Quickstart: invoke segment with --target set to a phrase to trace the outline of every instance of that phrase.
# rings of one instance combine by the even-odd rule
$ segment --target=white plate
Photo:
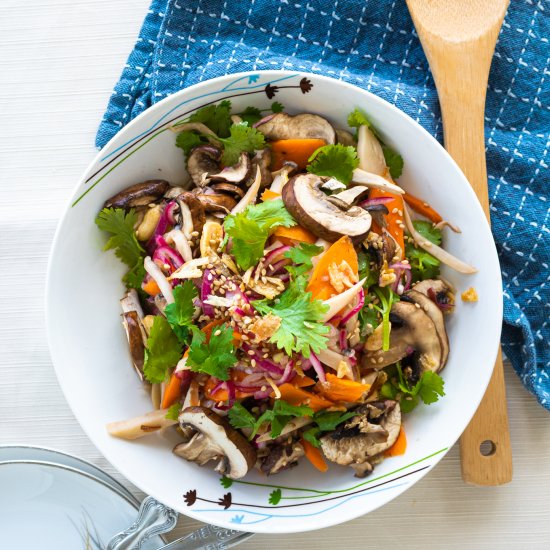
[[[376,96],[348,84],[321,76],[281,71],[268,71],[224,76],[183,90],[154,105],[118,133],[86,170],[59,224],[51,254],[47,285],[47,324],[52,358],[65,396],[86,433],[111,463],[132,483],[168,506],[197,519],[230,528],[271,533],[304,531],[337,524],[365,514],[394,498],[426,474],[455,442],[476,410],[490,378],[498,345],[502,315],[501,279],[496,251],[488,223],[475,195],[462,173],[440,144],[408,116]],[[435,405],[419,407],[404,420],[409,444],[405,455],[385,460],[368,479],[357,480],[350,469],[334,466],[324,475],[304,461],[298,468],[269,478],[253,472],[243,481],[227,482],[210,470],[184,461],[170,453],[179,436],[171,430],[129,443],[109,436],[104,424],[149,412],[152,404],[132,368],[120,319],[119,300],[124,291],[120,280],[125,268],[111,253],[101,252],[105,239],[93,222],[106,199],[129,185],[152,178],[164,178],[175,184],[181,183],[185,169],[184,158],[167,126],[204,105],[230,98],[237,113],[249,105],[265,109],[279,100],[291,114],[306,111],[320,113],[339,127],[345,127],[347,114],[358,106],[366,112],[387,143],[402,154],[406,166],[399,182],[408,191],[430,202],[442,215],[463,229],[460,235],[445,230],[445,249],[480,269],[473,277],[443,269],[443,274],[461,291],[473,285],[481,298],[475,305],[459,302],[447,325],[451,352],[443,374],[447,396]]]
[[[0,469],[0,548],[23,550],[102,550],[113,535],[125,529],[136,519],[137,503],[103,481],[86,473],[63,465],[29,461],[1,461]],[[152,550],[164,544],[160,537],[156,537],[144,544],[143,549]]]
[[[114,478],[93,464],[82,459],[50,448],[31,446],[5,445],[7,446],[0,446],[0,462],[21,461],[28,461],[55,464],[62,466],[66,466],[86,473],[106,483],[122,494],[137,507],[139,507],[139,501],[133,496],[131,492]]]

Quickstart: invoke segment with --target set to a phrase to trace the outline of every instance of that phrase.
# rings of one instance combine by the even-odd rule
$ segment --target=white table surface
[[[75,183],[95,154],[94,135],[111,90],[131,49],[150,0],[2,0],[0,14],[0,319],[0,444],[23,443],[54,447],[89,460],[122,479],[88,440],[70,411],[58,385],[49,357],[44,326],[44,281],[49,250],[56,223]],[[550,549],[550,417],[522,387],[509,365],[505,365],[514,463],[514,481],[508,485],[494,488],[467,487],[461,480],[458,452],[456,445],[434,470],[411,489],[380,510],[346,524],[313,533],[273,537],[259,535],[242,545],[242,549],[281,547],[293,549],[346,548],[375,548],[440,549],[444,548],[495,549]],[[198,527],[199,523],[182,516],[176,534],[182,534]]]

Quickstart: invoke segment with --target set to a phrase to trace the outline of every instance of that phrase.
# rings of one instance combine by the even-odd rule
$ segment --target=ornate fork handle
[[[253,533],[242,532],[214,526],[212,525],[206,525],[190,534],[162,547],[157,550],[226,550],[239,544],[252,537]]]
[[[143,544],[151,537],[165,533],[173,529],[177,522],[178,514],[172,509],[163,505],[151,497],[147,497],[142,501],[136,521],[130,527],[114,536],[108,543],[106,550],[139,550]]]

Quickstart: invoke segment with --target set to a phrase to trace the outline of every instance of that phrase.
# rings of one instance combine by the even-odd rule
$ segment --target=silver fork
[[[177,512],[162,504],[152,497],[146,497],[141,504],[136,521],[124,531],[116,534],[109,542],[105,550],[139,550],[147,540],[153,537],[170,531],[175,527],[178,516]],[[225,550],[233,547],[250,538],[254,534],[217,527],[209,524],[189,534],[161,547],[157,550],[198,550],[208,548],[208,550]]]

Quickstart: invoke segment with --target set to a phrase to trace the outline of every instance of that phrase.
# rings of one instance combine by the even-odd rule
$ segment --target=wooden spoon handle
[[[408,0],[408,5],[436,82],[443,120],[445,147],[463,171],[477,195],[489,220],[489,209],[484,136],[484,108],[489,69],[498,33],[504,12],[495,15],[496,22],[490,31],[452,40],[448,39],[450,31],[440,34],[432,32],[425,24],[430,18],[439,15],[421,0]],[[466,482],[482,485],[499,485],[512,480],[512,461],[502,360],[500,349],[492,376],[481,404],[462,436],[460,444],[462,475]],[[446,25],[453,25],[447,20]]]

